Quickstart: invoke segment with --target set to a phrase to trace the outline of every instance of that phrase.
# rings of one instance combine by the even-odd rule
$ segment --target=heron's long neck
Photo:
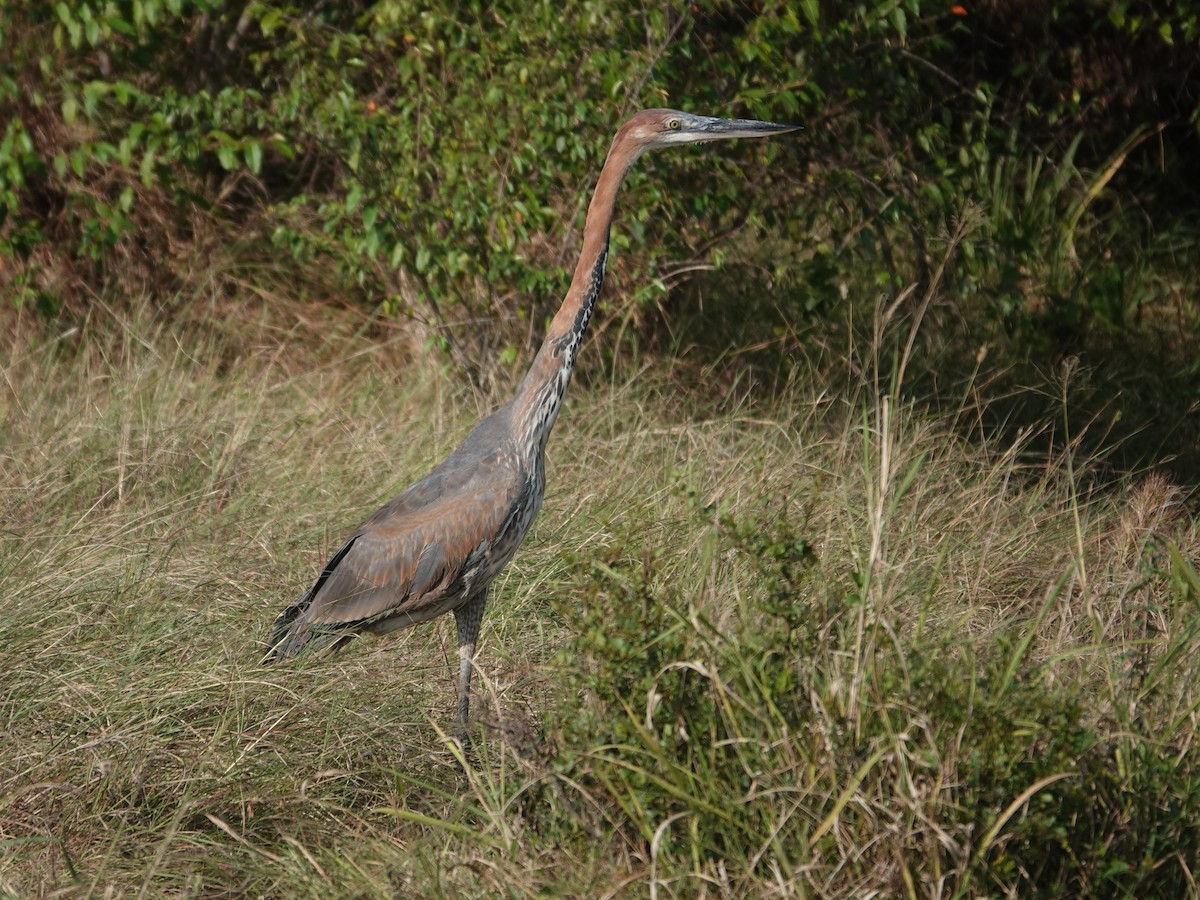
[[[513,418],[516,434],[530,451],[540,453],[555,422],[576,361],[578,350],[586,332],[603,284],[611,223],[617,194],[624,177],[638,153],[626,147],[619,134],[610,150],[588,209],[583,235],[583,247],[566,297],[548,329],[545,339],[513,401]]]

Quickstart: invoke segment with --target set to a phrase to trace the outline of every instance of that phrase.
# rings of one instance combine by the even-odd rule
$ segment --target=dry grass
[[[869,386],[833,393],[818,370],[758,404],[688,397],[651,370],[573,394],[552,442],[547,509],[498,590],[484,630],[479,756],[464,769],[439,735],[453,712],[450,620],[284,668],[259,666],[272,616],[302,589],[347,530],[451,448],[476,414],[446,380],[335,321],[298,338],[274,318],[247,334],[106,321],[60,342],[14,342],[3,370],[0,466],[4,616],[0,629],[0,894],[417,896],[545,893],[566,896],[978,896],[1173,887],[1193,891],[1200,776],[1191,757],[1200,705],[1198,529],[1181,490],[1155,474],[1095,491],[1087,459],[1030,459],[1025,445],[968,444],[914,407]],[[1033,865],[1039,840],[1052,863]]]

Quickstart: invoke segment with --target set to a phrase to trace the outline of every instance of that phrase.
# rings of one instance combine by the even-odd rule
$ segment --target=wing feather
[[[451,466],[454,457],[374,514],[347,541],[331,559],[310,591],[277,619],[273,652],[277,659],[295,654],[318,633],[343,633],[382,624],[397,616],[415,623],[452,608],[468,597],[475,576],[487,565],[490,547],[508,528],[528,486],[497,453],[468,468]]]

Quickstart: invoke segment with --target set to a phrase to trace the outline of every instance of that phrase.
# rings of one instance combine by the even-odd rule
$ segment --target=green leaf
[[[252,173],[256,175],[260,174],[261,170],[263,155],[262,145],[257,141],[250,141],[244,148],[243,152],[247,167]]]
[[[156,153],[154,148],[150,148],[143,154],[139,167],[139,174],[144,185],[148,186],[152,185],[155,179],[155,169]]]
[[[259,26],[264,36],[269,38],[275,30],[279,27],[283,20],[282,12],[277,8],[271,8],[259,19]]]

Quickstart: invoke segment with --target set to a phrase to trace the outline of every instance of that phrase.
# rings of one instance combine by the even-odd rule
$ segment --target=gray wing
[[[279,617],[273,630],[271,658],[291,657],[315,636],[340,635],[382,624],[388,619],[403,618],[402,625],[422,621],[452,609],[469,597],[479,577],[493,574],[491,552],[498,538],[507,532],[528,487],[510,458],[494,453],[472,463],[455,454],[436,470],[378,511],[357,530],[330,560],[311,589]]]

